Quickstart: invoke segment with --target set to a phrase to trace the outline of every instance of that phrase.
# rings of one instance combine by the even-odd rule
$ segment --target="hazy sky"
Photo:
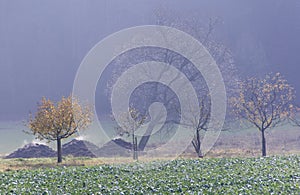
[[[141,0],[115,1],[111,0],[93,1],[65,0],[49,0],[45,1],[35,0],[22,1],[0,0],[0,120],[17,120],[26,117],[29,111],[35,109],[37,101],[43,96],[55,99],[71,94],[74,77],[81,61],[90,49],[98,42],[106,36],[121,29],[138,25],[149,24],[155,24],[155,10],[162,7],[172,12],[179,12],[183,15],[195,12],[208,17],[219,17],[223,20],[216,32],[227,47],[231,48],[239,73],[252,75],[258,73],[281,71],[295,88],[300,91],[299,75],[300,71],[300,0],[279,0],[251,1],[229,0],[224,1],[218,0],[170,1],[152,0],[145,1]]]

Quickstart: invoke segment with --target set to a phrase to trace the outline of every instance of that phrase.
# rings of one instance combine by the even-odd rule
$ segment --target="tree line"
[[[246,121],[261,132],[261,148],[262,156],[267,156],[267,143],[265,133],[267,130],[275,127],[285,122],[291,122],[299,126],[300,122],[297,119],[297,108],[294,103],[295,97],[295,90],[280,73],[268,74],[263,78],[259,78],[251,77],[239,82],[239,93],[235,96],[229,99],[232,109],[232,113],[240,120]],[[93,115],[90,106],[80,104],[78,99],[70,96],[66,98],[64,96],[60,101],[56,103],[44,97],[38,105],[38,109],[34,116],[30,115],[28,125],[32,133],[37,139],[57,142],[57,162],[62,162],[61,140],[69,137],[85,129],[91,124]],[[138,159],[138,151],[136,131],[141,125],[145,123],[147,117],[139,113],[137,109],[130,107],[128,113],[124,113],[124,121],[125,127],[119,128],[118,135],[124,135],[131,136],[132,151],[134,159]],[[201,131],[207,131],[210,118],[210,105],[204,105],[208,101],[200,100],[199,108],[200,114],[197,118],[193,118],[194,138],[191,143],[199,157],[203,157],[201,149]]]
[[[281,74],[277,73],[273,74],[268,74],[263,78],[253,77],[242,80],[237,78],[233,58],[230,50],[220,43],[215,41],[214,36],[215,26],[222,21],[218,18],[209,18],[208,23],[201,21],[201,17],[192,17],[188,20],[184,20],[167,10],[157,10],[157,25],[162,25],[176,28],[188,33],[203,44],[215,60],[218,65],[223,76],[226,87],[226,93],[229,98],[228,105],[232,111],[226,115],[233,114],[237,119],[248,122],[261,132],[262,156],[266,156],[267,152],[265,132],[269,129],[277,126],[289,120],[300,127],[300,123],[296,116],[297,107],[294,105],[295,91]],[[45,139],[49,141],[57,141],[58,155],[58,162],[62,162],[61,153],[61,140],[71,136],[82,130],[86,129],[92,122],[92,114],[90,106],[79,104],[79,100],[71,96],[69,96],[56,103],[48,99],[44,98],[40,101],[36,114],[30,116],[28,125],[32,133],[39,139]],[[208,131],[209,123],[211,116],[211,104],[209,91],[201,84],[201,77],[192,72],[190,76],[193,82],[199,81],[200,83],[196,87],[199,92],[199,107],[195,108],[200,114],[187,119],[191,121],[190,124],[194,132],[194,137],[191,142],[199,158],[203,157],[201,146],[201,133]],[[146,114],[140,113],[138,107],[130,106],[128,112],[124,113],[123,120],[126,125],[122,128],[117,127],[119,135],[126,135],[131,137],[131,141],[133,154],[133,158],[137,159],[138,150],[144,150],[152,133],[151,127],[138,143],[138,137],[135,135],[138,128],[148,121]],[[178,67],[179,70],[184,70],[188,65],[188,61],[173,53],[165,49],[161,49],[151,52],[142,49],[139,55],[125,56],[118,65],[119,69],[126,69],[126,65],[136,61],[160,61]],[[119,77],[120,70],[116,70],[115,74],[112,77],[111,83]],[[161,90],[157,87],[155,91],[149,91],[152,93],[157,93]],[[186,50],[193,52],[193,48],[187,46]],[[170,101],[165,94],[164,101]],[[144,95],[146,91],[141,91],[140,95]]]

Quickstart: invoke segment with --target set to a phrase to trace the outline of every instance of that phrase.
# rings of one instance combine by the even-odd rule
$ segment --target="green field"
[[[0,194],[171,194],[259,194],[300,194],[300,156],[294,155],[282,157],[275,156],[264,158],[227,158],[195,159],[181,159],[170,161],[159,161],[147,163],[133,163],[109,165],[57,167],[29,170],[9,171],[0,173]]]

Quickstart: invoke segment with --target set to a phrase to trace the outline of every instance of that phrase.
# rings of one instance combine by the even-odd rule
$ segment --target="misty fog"
[[[120,1],[46,1],[42,2],[33,0],[25,1],[16,1],[2,0],[0,4],[0,64],[1,70],[0,74],[1,104],[0,118],[2,121],[9,120],[18,120],[27,118],[29,112],[34,111],[37,101],[43,96],[56,100],[71,93],[75,74],[83,58],[94,45],[108,35],[122,29],[138,25],[157,24],[156,11],[161,9],[176,15],[181,18],[201,17],[202,22],[210,18],[219,18],[221,22],[216,26],[215,33],[218,40],[231,50],[235,63],[240,75],[259,75],[267,73],[280,71],[299,92],[300,86],[298,77],[300,58],[299,53],[300,49],[300,2],[296,0],[287,1],[281,0],[255,1],[240,1],[236,0],[224,1],[191,1],[187,2],[179,1],[131,1],[127,3]]]

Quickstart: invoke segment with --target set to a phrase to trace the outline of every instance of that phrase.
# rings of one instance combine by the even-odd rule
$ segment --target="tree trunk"
[[[203,156],[201,150],[201,140],[199,131],[196,131],[196,138],[195,136],[192,142],[192,143],[197,154],[198,158],[203,158]]]
[[[196,142],[197,141],[192,141],[192,143],[197,154],[198,158],[203,158],[203,153],[202,155],[201,147],[200,143]]]
[[[198,158],[203,158],[203,156],[201,152],[199,153],[198,154]]]
[[[61,138],[58,138],[57,141],[57,162],[60,163],[62,162],[62,151],[61,142]]]
[[[261,131],[262,135],[262,156],[265,157],[266,155],[266,143],[265,134],[265,130],[263,130]]]
[[[135,137],[135,145],[134,143],[135,147],[135,160],[138,160],[138,155],[137,142],[137,137]]]
[[[203,158],[203,157],[200,147],[198,153],[198,158]]]
[[[135,137],[133,133],[132,135],[132,146],[133,158],[135,161]]]

